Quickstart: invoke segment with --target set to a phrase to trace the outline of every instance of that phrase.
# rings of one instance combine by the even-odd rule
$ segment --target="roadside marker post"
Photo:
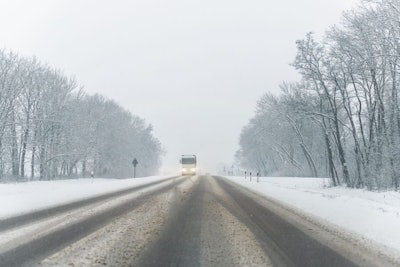
[[[136,167],[138,163],[137,159],[135,157],[132,162],[134,169],[134,178],[136,178]]]

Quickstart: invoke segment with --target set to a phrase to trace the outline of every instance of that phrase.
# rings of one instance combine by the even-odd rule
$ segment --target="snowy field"
[[[122,190],[131,187],[142,185],[167,178],[167,176],[154,176],[152,177],[130,179],[92,179],[88,178],[84,179],[76,179],[49,181],[39,181],[22,183],[0,184],[0,219],[11,217],[34,211],[56,206],[67,203],[85,199],[107,193]]]
[[[251,182],[243,177],[225,177],[232,181],[264,195],[277,199],[284,203],[323,219],[329,222],[364,236],[388,247],[395,249],[400,253],[400,193],[391,191],[387,192],[373,192],[357,189],[349,189],[342,187],[328,187],[329,183],[329,179],[312,178],[261,177],[259,183],[253,178]]]

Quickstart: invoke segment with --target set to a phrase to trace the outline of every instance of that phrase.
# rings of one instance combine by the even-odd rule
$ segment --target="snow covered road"
[[[0,227],[0,266],[34,266],[41,259],[73,242],[110,223],[113,219],[134,209],[146,202],[154,195],[170,190],[184,180],[173,177],[159,181],[121,191],[111,193],[113,198],[108,194],[98,197],[51,208],[46,217],[46,211],[41,211],[16,217],[24,219],[21,223],[17,223],[13,228],[7,222],[4,227]]]
[[[397,266],[398,262],[367,247],[332,231],[329,226],[311,221],[300,214],[294,213],[282,204],[259,195],[222,177],[201,176],[177,177],[150,184],[122,195],[55,213],[23,225],[0,231],[0,266],[180,266]]]

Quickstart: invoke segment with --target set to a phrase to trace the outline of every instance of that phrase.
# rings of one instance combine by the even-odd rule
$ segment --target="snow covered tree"
[[[62,72],[41,63],[35,58],[23,58],[14,53],[0,50],[0,179],[36,179],[54,179],[62,177],[72,177],[87,176],[89,171],[96,171],[96,176],[111,177],[127,177],[132,176],[132,167],[131,162],[134,156],[139,158],[141,163],[137,174],[143,176],[156,173],[160,167],[161,157],[163,153],[160,143],[153,135],[151,125],[147,125],[144,120],[133,115],[114,102],[99,95],[89,96],[83,90],[79,88],[75,79],[65,76]]]
[[[392,188],[398,189],[400,185],[400,173],[397,167],[400,163],[400,126],[399,83],[400,33],[400,0],[384,0],[369,1],[365,0],[355,9],[344,13],[342,24],[330,28],[321,42],[317,42],[311,32],[302,40],[297,41],[297,55],[293,64],[302,76],[302,80],[298,83],[283,84],[281,96],[268,97],[269,108],[263,107],[264,115],[260,116],[258,111],[248,125],[244,127],[241,137],[238,159],[244,165],[255,162],[255,158],[271,153],[268,157],[286,159],[301,170],[306,163],[311,175],[329,175],[332,179],[332,184],[336,185],[342,182],[351,187],[367,187],[371,189]],[[284,138],[290,134],[283,131],[291,131],[292,138]],[[282,170],[286,166],[278,166],[278,170]],[[293,145],[293,140],[297,140],[297,145]],[[282,129],[283,122],[288,125]],[[316,145],[324,149],[315,149]],[[274,133],[277,129],[282,134]],[[324,158],[325,162],[317,159]],[[306,129],[313,129],[309,133]]]

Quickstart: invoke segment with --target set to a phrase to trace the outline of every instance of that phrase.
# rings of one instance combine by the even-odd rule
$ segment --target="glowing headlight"
[[[197,170],[195,168],[191,168],[191,171],[194,172]]]
[[[184,168],[182,168],[182,172],[186,172],[186,169]]]

